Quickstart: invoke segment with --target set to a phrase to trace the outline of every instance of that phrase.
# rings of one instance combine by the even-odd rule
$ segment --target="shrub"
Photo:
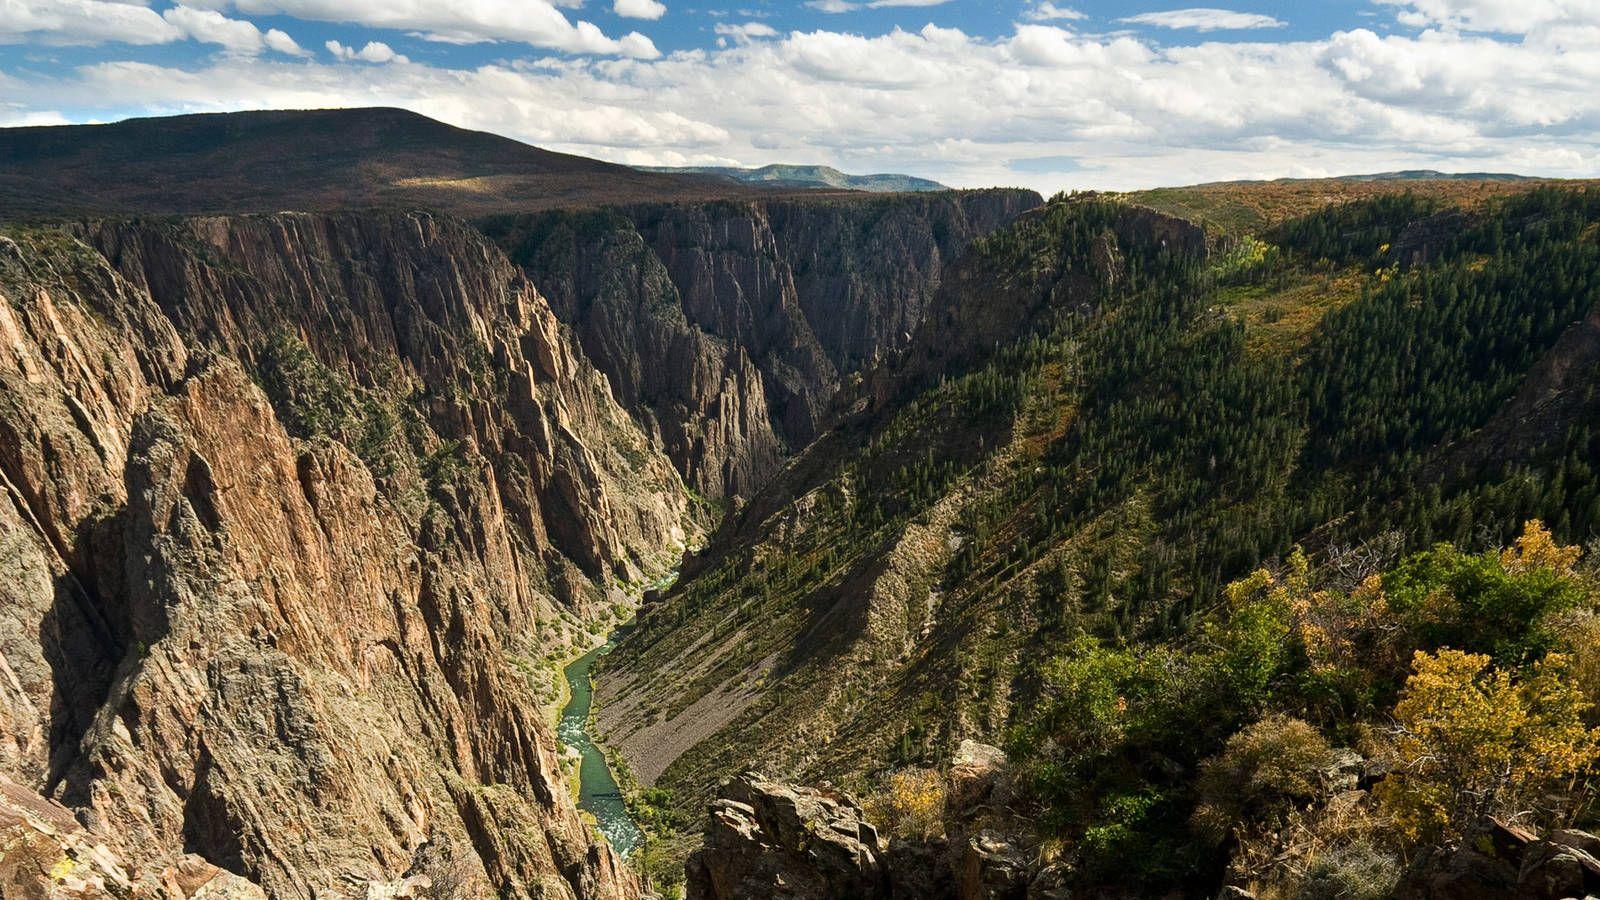
[[[882,827],[890,834],[903,837],[932,837],[943,833],[942,818],[945,804],[946,790],[944,778],[936,770],[911,767],[891,774],[885,790],[867,801],[866,812],[869,820]]]
[[[1557,803],[1551,795],[1588,769],[1600,754],[1600,734],[1585,725],[1582,716],[1589,705],[1569,676],[1570,661],[1558,654],[1549,655],[1517,678],[1509,669],[1492,669],[1489,656],[1444,649],[1435,654],[1417,652],[1413,671],[1395,708],[1396,731],[1392,753],[1393,774],[1378,787],[1384,809],[1392,815],[1404,841],[1448,842],[1459,838],[1468,826],[1486,816],[1516,818],[1532,812],[1554,818],[1562,809],[1535,809],[1535,803]]]
[[[1275,819],[1298,803],[1313,799],[1320,792],[1320,772],[1330,763],[1331,749],[1318,731],[1304,721],[1281,715],[1270,715],[1229,738],[1222,752],[1202,762],[1197,783],[1199,802],[1192,820],[1200,832],[1214,841],[1222,841],[1236,826]]]
[[[1361,839],[1348,844],[1336,846],[1315,857],[1310,863],[1303,881],[1292,894],[1303,900],[1381,900],[1392,896],[1402,874],[1402,864],[1395,854],[1369,840]]]
[[[1453,647],[1489,655],[1500,664],[1517,664],[1541,657],[1556,641],[1550,625],[1555,616],[1584,605],[1589,599],[1588,587],[1572,573],[1579,549],[1557,547],[1537,520],[1528,522],[1515,545],[1499,553],[1467,555],[1445,544],[1409,558],[1382,580],[1390,604],[1407,624],[1420,647]]]

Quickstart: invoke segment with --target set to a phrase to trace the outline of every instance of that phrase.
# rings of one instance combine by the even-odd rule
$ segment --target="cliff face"
[[[749,497],[774,472],[780,459],[814,439],[831,419],[835,394],[852,376],[906,348],[947,268],[972,241],[1041,202],[1033,192],[996,190],[869,198],[841,198],[637,207],[608,212],[499,218],[484,227],[531,274],[564,321],[572,325],[590,358],[608,376],[619,399],[663,444],[689,485],[710,497]]]
[[[638,892],[633,878],[581,823],[564,787],[534,676],[541,659],[605,617],[622,596],[613,585],[656,573],[690,535],[682,483],[612,398],[539,295],[501,254],[465,225],[428,216],[369,214],[104,223],[0,238],[0,565],[15,575],[0,582],[0,774],[62,803],[124,864],[129,880],[153,885],[205,862],[250,879],[274,896],[366,895],[369,885],[427,879],[442,896],[628,897]]]

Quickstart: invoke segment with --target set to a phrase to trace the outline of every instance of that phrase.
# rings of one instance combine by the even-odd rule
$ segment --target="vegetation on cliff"
[[[1164,841],[1142,883],[1152,887],[1223,876],[1227,854],[1195,835],[1198,783],[1222,776],[1229,738],[1263,720],[1235,752],[1266,740],[1355,744],[1358,728],[1424,708],[1422,678],[1541,709],[1508,753],[1568,736],[1565,777],[1581,771],[1590,753],[1572,723],[1587,701],[1548,690],[1573,639],[1559,624],[1589,604],[1583,576],[1515,573],[1497,554],[1533,518],[1547,523],[1557,542],[1582,542],[1597,523],[1592,387],[1566,373],[1594,357],[1583,318],[1600,300],[1600,193],[1525,185],[1462,207],[1455,193],[1401,192],[1323,207],[1247,234],[1219,233],[1114,197],[1063,197],[979,242],[945,283],[901,362],[864,383],[856,416],[818,441],[730,522],[668,600],[649,610],[612,662],[611,690],[626,695],[607,721],[624,748],[680,747],[657,780],[686,806],[706,796],[718,775],[757,764],[802,781],[834,780],[873,792],[900,769],[937,763],[963,738],[1006,739],[1039,770],[1040,826],[1084,861],[1077,877],[1095,882],[1137,842]],[[1383,633],[1388,662],[1316,669],[1280,581],[1304,579],[1354,620],[1373,613],[1367,575],[1378,576],[1391,620],[1361,625]],[[1396,779],[1383,816],[1430,794]]]

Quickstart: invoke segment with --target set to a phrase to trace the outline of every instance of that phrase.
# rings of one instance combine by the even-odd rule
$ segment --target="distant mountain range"
[[[828,188],[882,193],[938,191],[951,189],[936,181],[903,174],[886,173],[863,175],[851,175],[828,166],[810,165],[773,164],[757,168],[720,167],[639,167],[642,172],[688,174],[725,178],[747,184],[795,188]]]
[[[1358,175],[1339,176],[1336,180],[1345,181],[1392,181],[1415,180],[1435,181],[1448,180],[1475,181],[1522,181],[1539,180],[1530,176],[1508,173],[1488,173],[1482,172],[1460,173],[1448,173],[1435,170],[1402,170],[1398,171]]]
[[[359,207],[431,208],[469,217],[501,212],[662,201],[686,201],[773,194],[787,186],[745,185],[732,180],[693,174],[656,173],[543,149],[498,135],[458,128],[401,108],[258,111],[131,119],[110,124],[0,128],[0,217],[307,210]]]

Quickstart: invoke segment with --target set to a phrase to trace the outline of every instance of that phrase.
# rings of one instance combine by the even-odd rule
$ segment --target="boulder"
[[[963,852],[957,880],[959,897],[963,900],[1021,900],[1027,896],[1030,880],[1028,858],[1010,839],[996,832],[986,829],[968,839]]]
[[[771,782],[758,775],[748,774],[724,782],[709,810],[703,846],[692,854],[687,865],[687,897],[691,900],[758,900],[773,897],[818,900],[849,897],[888,898],[890,894],[884,857],[886,844],[855,802],[846,796]]]
[[[1552,834],[1545,839],[1529,845],[1524,851],[1518,879],[1518,895],[1541,900],[1600,895],[1600,862],[1590,850],[1600,844],[1594,836],[1582,831],[1564,830]]]
[[[978,819],[987,807],[1005,804],[1004,776],[1008,763],[1004,752],[995,747],[966,739],[959,746],[949,770],[946,803],[946,827],[953,833],[961,832],[963,826]]]

